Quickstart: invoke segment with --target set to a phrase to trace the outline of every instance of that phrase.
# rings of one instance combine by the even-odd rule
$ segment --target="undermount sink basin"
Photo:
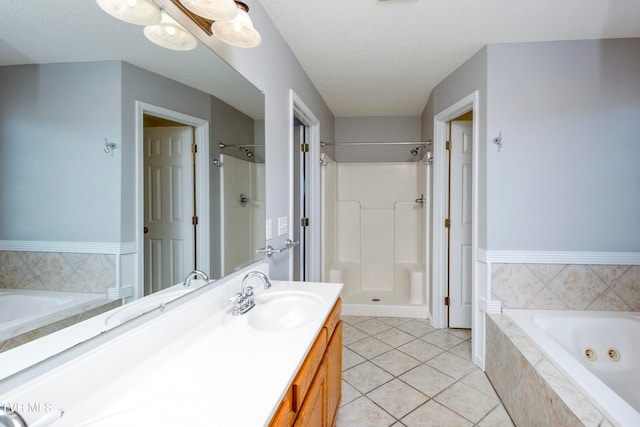
[[[255,307],[247,313],[247,322],[253,329],[268,331],[292,329],[301,326],[314,319],[317,314],[322,301],[320,297],[312,293],[300,291],[281,291],[271,292],[268,291],[255,297]]]
[[[220,425],[209,412],[197,406],[186,403],[168,403],[166,404],[154,404],[127,409],[107,415],[96,418],[83,424],[78,427],[103,427],[124,426],[128,427],[139,426],[208,426],[215,427]]]
[[[148,296],[117,309],[105,319],[106,326],[113,327],[121,324],[182,296],[194,290],[190,288],[184,288],[165,292],[161,292]]]

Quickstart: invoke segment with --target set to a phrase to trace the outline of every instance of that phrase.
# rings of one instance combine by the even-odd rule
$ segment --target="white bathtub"
[[[108,300],[106,295],[90,293],[62,292],[4,289],[0,289],[0,342],[36,329],[46,325],[89,310]]]
[[[545,355],[607,418],[610,422],[619,427],[640,427],[640,312],[602,312],[539,310],[504,310],[503,313],[513,321],[516,326],[528,335]]]

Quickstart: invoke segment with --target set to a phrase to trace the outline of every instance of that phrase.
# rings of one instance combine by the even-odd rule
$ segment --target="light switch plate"
[[[288,233],[288,217],[279,217],[278,220],[278,236],[280,236],[284,235]]]
[[[268,240],[272,239],[272,220],[270,219],[266,219],[265,231],[266,235],[265,234],[265,239]]]

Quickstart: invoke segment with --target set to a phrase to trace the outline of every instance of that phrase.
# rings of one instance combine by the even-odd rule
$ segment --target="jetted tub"
[[[503,314],[510,318],[517,327],[529,336],[551,362],[602,412],[610,422],[619,427],[631,427],[640,426],[640,312],[605,312],[542,310],[522,310],[504,309]]]
[[[55,322],[91,309],[107,301],[107,297],[103,294],[87,293],[42,291],[30,290],[0,289],[0,342],[36,329],[53,322]]]

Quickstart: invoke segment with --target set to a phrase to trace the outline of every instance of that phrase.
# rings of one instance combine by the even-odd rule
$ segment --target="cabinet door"
[[[326,359],[323,359],[313,380],[297,418],[294,424],[295,427],[324,427],[327,425],[326,408],[324,397],[326,374]]]
[[[335,425],[335,421],[341,400],[342,364],[342,322],[340,321],[335,328],[333,335],[328,345],[325,355],[327,366],[326,391],[327,418],[328,426],[332,427]]]
[[[269,427],[291,427],[293,423],[294,414],[292,410],[291,401],[291,390],[290,388],[282,401],[274,416],[269,424]]]

